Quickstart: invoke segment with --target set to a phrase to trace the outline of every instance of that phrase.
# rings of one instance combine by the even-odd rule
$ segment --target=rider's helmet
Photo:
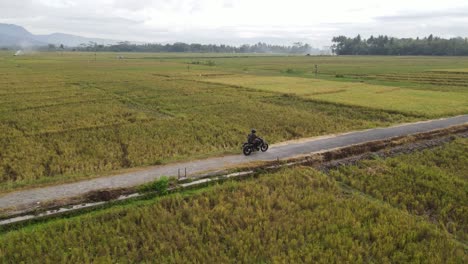
[[[251,133],[255,134],[257,132],[255,131],[257,130],[253,129],[252,128]]]

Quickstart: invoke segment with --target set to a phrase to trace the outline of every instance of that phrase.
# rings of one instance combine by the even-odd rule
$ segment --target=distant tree
[[[333,37],[332,41],[333,43],[332,48],[333,52],[339,55],[448,55],[452,56],[456,55],[461,56],[468,56],[468,39],[458,38],[445,39],[431,35],[422,39],[418,37],[416,39],[408,38],[404,38],[400,39],[381,35],[377,37],[371,36],[367,39],[364,39],[359,35],[353,38],[349,38],[345,36],[341,36]]]
[[[308,44],[304,44],[300,42],[296,42],[292,46],[270,45],[269,44],[260,42],[253,45],[246,44],[239,47],[221,44],[222,45],[206,44],[207,45],[194,43],[190,44],[179,42],[171,44],[145,44],[139,45],[128,42],[120,42],[116,44],[107,46],[99,45],[93,41],[86,44],[81,44],[75,49],[81,51],[92,51],[96,52],[101,51],[124,52],[204,52],[227,53],[287,53],[308,54],[313,48]]]

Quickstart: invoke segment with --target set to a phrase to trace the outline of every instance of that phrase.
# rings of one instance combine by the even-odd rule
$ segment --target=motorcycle
[[[267,142],[260,138],[261,142],[255,148],[254,144],[248,143],[249,142],[244,143],[242,147],[243,153],[245,156],[249,156],[252,152],[256,151],[260,151],[265,152],[268,150],[269,146]]]

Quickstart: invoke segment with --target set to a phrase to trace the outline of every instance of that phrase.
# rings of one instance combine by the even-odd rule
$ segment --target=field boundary
[[[189,189],[197,189],[216,182],[220,182],[230,179],[241,179],[245,177],[278,170],[285,167],[304,166],[309,166],[325,172],[336,167],[354,164],[361,160],[379,157],[386,158],[434,147],[453,141],[457,137],[468,137],[468,124],[421,133],[362,143],[313,153],[289,159],[265,162],[266,163],[247,166],[241,169],[220,171],[213,173],[203,174],[196,177],[180,179],[167,190],[171,192],[177,192]],[[122,188],[120,189],[111,189],[89,192],[79,197],[57,201],[50,201],[42,206],[31,209],[27,209],[0,217],[0,226],[4,226],[0,231],[24,222],[35,222],[63,215],[72,215],[93,210],[136,199],[143,199],[157,195],[156,191],[144,192],[137,192],[138,188]]]
[[[110,176],[75,182],[7,193],[0,196],[0,214],[12,213],[34,208],[42,208],[52,201],[62,200],[67,201],[74,197],[79,197],[91,191],[114,189],[129,189],[155,180],[163,176],[176,177],[179,170],[187,170],[187,175],[191,177],[198,177],[198,175],[246,167],[253,167],[267,163],[282,160],[286,160],[311,154],[378,140],[384,140],[395,137],[427,132],[439,129],[444,129],[454,126],[468,124],[468,115],[404,124],[391,127],[370,129],[329,136],[303,139],[299,141],[283,143],[272,145],[269,151],[265,153],[254,153],[250,156],[246,157],[242,155],[230,155],[176,163],[145,168],[135,171]]]

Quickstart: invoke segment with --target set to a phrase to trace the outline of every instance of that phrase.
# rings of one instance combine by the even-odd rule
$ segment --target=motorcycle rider
[[[248,142],[249,144],[253,144],[253,146],[255,149],[259,149],[258,148],[262,141],[263,140],[256,135],[256,130],[254,129],[252,129],[250,134],[248,136]]]

